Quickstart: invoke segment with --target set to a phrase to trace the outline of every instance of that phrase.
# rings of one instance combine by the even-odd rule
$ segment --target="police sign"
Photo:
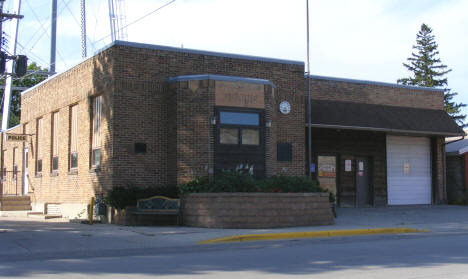
[[[18,134],[6,133],[6,141],[17,142],[26,142],[27,140],[27,134]]]

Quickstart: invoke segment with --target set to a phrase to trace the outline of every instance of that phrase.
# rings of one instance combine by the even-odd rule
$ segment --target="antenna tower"
[[[86,36],[86,15],[85,0],[81,0],[80,4],[81,20],[81,44],[82,58],[86,58],[87,56]]]
[[[128,37],[126,29],[125,6],[125,0],[108,0],[109,14],[110,25],[111,33],[111,37],[112,41],[119,40],[125,41],[128,40]]]

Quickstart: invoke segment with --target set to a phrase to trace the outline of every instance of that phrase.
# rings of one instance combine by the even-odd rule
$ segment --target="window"
[[[245,125],[249,125],[258,126],[259,124],[259,114],[257,113],[253,113],[231,112],[227,112],[223,111],[221,112],[220,113],[220,123],[223,124]]]
[[[220,128],[220,143],[223,144],[238,144],[239,131],[235,128]]]
[[[58,139],[59,131],[59,113],[55,111],[52,115],[52,141],[51,139],[52,145],[52,157],[51,159],[52,171],[58,171],[58,166],[59,160],[58,162],[59,148],[59,137]]]
[[[13,179],[16,180],[17,178],[17,174],[18,170],[16,162],[17,147],[14,147],[13,150],[13,156],[12,160],[13,164]]]
[[[6,177],[6,169],[4,163],[5,150],[1,150],[1,164],[2,176],[2,180],[4,181]]]
[[[94,97],[93,110],[92,133],[92,159],[91,163],[92,167],[99,167],[101,163],[101,128],[102,106],[102,96]]]
[[[42,147],[41,149],[43,130],[43,118],[39,118],[36,122],[36,150],[37,148],[36,155],[36,174],[40,174],[42,171]]]
[[[259,130],[257,129],[242,129],[242,144],[245,145],[259,145]]]
[[[26,153],[24,158],[25,162],[24,161],[26,169],[28,169],[29,165],[29,152],[26,152]],[[23,134],[28,134],[29,127],[29,123],[25,123],[23,126]]]
[[[219,121],[220,125],[219,134],[219,143],[222,144],[254,146],[260,146],[260,114],[252,112],[242,112],[220,111],[219,114]]]
[[[70,140],[69,167],[71,169],[76,169],[78,165],[77,166],[78,160],[78,146],[77,142],[78,126],[78,105],[74,105],[70,107],[70,127],[69,136]]]

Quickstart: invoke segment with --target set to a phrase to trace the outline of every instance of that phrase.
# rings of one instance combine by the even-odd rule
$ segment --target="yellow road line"
[[[198,242],[198,244],[215,244],[219,243],[242,242],[251,241],[274,240],[288,239],[303,238],[323,238],[328,237],[349,236],[353,236],[377,234],[393,234],[412,233],[416,233],[429,232],[429,230],[424,230],[408,228],[374,228],[372,229],[364,229],[342,230],[315,231],[303,232],[295,232],[277,233],[261,234],[239,235],[211,239]]]

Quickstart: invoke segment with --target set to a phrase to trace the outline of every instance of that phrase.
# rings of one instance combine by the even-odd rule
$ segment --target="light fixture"
[[[216,117],[214,116],[213,115],[210,119],[210,123],[213,125],[216,125]]]
[[[266,129],[267,128],[271,128],[272,124],[272,121],[271,120],[267,120],[265,124]]]

